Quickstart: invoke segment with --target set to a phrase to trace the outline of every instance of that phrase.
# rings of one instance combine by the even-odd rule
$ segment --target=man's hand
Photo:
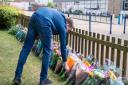
[[[67,71],[69,71],[69,68],[66,62],[63,62],[63,69]]]
[[[66,67],[66,62],[64,62],[62,63],[64,70]]]

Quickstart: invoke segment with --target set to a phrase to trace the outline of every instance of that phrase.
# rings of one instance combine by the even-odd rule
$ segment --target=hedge
[[[8,6],[0,6],[0,29],[8,29],[15,25],[19,16],[19,10],[14,7]]]

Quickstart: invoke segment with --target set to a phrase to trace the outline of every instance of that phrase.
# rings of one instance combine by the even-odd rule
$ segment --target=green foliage
[[[46,5],[49,7],[54,8],[54,4],[50,2]]]
[[[8,33],[12,35],[16,35],[17,31],[18,31],[18,27],[14,26],[12,26],[8,31]]]
[[[19,16],[19,10],[13,7],[7,6],[0,6],[0,28],[3,29],[7,29],[15,25],[17,20]]]

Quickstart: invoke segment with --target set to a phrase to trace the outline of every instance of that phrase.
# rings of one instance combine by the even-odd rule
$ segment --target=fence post
[[[91,32],[91,13],[89,13],[89,32]]]
[[[112,34],[112,14],[110,17],[110,34]]]
[[[123,32],[125,35],[126,31],[126,15],[124,18],[124,30]]]
[[[118,24],[120,24],[120,13],[118,16]]]

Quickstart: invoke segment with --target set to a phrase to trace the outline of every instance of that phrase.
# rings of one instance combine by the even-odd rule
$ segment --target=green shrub
[[[8,29],[16,24],[16,22],[19,16],[19,12],[18,9],[14,8],[15,7],[5,6],[0,6],[0,28],[3,29]]]
[[[49,6],[47,7],[54,8],[54,4],[50,2],[46,5]]]
[[[12,26],[8,31],[8,33],[12,35],[16,35],[16,34],[18,30],[18,26]]]

